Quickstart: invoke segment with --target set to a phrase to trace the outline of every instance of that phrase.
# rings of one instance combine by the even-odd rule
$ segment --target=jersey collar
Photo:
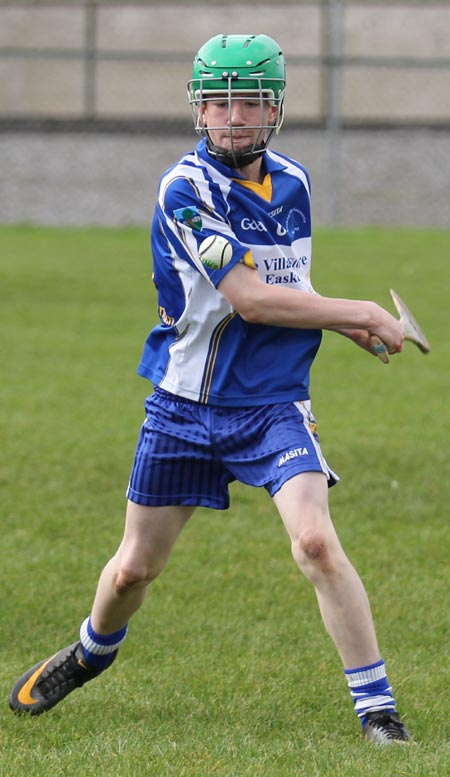
[[[236,169],[227,166],[217,161],[208,153],[205,139],[201,139],[197,145],[196,150],[200,158],[216,169],[222,174],[227,177],[236,179],[244,177],[239,174]],[[263,162],[266,174],[286,169],[286,165],[281,163],[273,158],[270,152],[266,151],[263,156]]]

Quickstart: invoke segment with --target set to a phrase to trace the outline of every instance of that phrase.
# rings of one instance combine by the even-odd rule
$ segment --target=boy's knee
[[[292,550],[294,558],[301,570],[309,577],[314,577],[318,574],[322,576],[328,576],[334,573],[336,570],[334,555],[330,539],[326,534],[316,530],[313,530],[302,533],[292,544]]]
[[[121,595],[134,588],[141,588],[146,586],[160,574],[163,565],[159,566],[154,565],[151,567],[141,566],[130,564],[122,564],[119,569],[114,581],[114,586],[117,593]]]

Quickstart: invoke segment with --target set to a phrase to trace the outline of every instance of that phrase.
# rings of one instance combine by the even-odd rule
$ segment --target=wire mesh
[[[318,172],[321,196],[317,210],[321,221],[328,223],[368,222],[427,223],[449,226],[450,177],[448,148],[450,121],[450,2],[346,2],[339,0],[245,3],[210,0],[206,3],[115,1],[30,2],[0,4],[0,129],[11,144],[23,130],[71,132],[84,130],[125,134],[145,133],[160,144],[169,140],[195,143],[185,91],[195,51],[205,40],[218,32],[265,32],[278,40],[286,56],[288,84],[285,127],[278,142],[287,145],[297,157],[307,151],[306,166]],[[384,197],[388,188],[393,204],[388,213],[381,205],[374,206],[372,193],[363,198],[367,208],[361,214],[361,177],[354,181],[356,169],[365,180],[376,181],[380,169],[394,171],[383,184]],[[426,214],[419,192],[426,181],[435,207]],[[414,158],[405,156],[408,149],[396,143],[406,132],[411,140],[410,148],[417,148]],[[3,189],[9,165],[7,158],[3,166]],[[397,197],[391,195],[398,180],[402,183]],[[373,155],[363,154],[373,138]],[[416,211],[405,202],[410,198],[417,203]],[[0,205],[0,218],[8,218]],[[307,148],[315,149],[310,160]]]

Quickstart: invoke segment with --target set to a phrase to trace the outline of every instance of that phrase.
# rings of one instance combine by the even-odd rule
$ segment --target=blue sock
[[[395,700],[392,693],[392,689],[388,682],[384,661],[381,659],[377,662],[367,666],[344,670],[349,688],[354,704],[355,710],[364,727],[366,720],[365,714],[370,711],[385,709],[391,712],[395,712]]]
[[[89,616],[82,624],[80,630],[80,638],[86,662],[91,665],[101,669],[106,668],[111,662],[120,645],[124,640],[127,634],[128,626],[126,625],[121,629],[109,635],[104,635],[96,633],[92,627]]]

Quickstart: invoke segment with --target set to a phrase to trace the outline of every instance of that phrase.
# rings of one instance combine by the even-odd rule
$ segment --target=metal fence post
[[[97,2],[89,0],[85,5],[84,47],[84,110],[85,118],[92,119],[96,117],[97,107],[97,86],[96,82],[97,76]]]
[[[325,114],[328,143],[328,190],[326,194],[326,223],[332,226],[337,225],[339,218],[338,210],[340,179],[340,169],[342,109],[341,103],[342,81],[343,29],[345,8],[342,0],[328,0],[326,31],[327,47],[325,58],[328,73]]]

